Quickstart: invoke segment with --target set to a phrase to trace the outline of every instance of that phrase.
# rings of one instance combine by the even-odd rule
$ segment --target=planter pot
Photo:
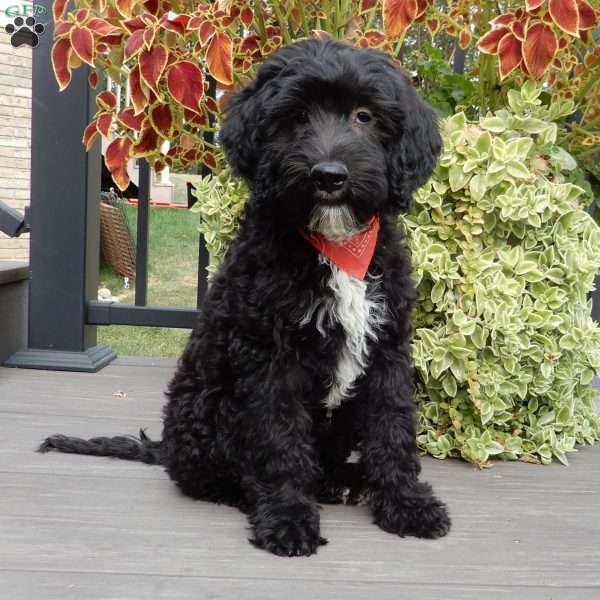
[[[0,261],[0,365],[15,352],[26,349],[27,345],[27,314],[29,269],[27,263],[10,261]]]

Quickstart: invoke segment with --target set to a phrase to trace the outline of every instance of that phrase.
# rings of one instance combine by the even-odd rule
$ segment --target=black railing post
[[[88,68],[73,70],[73,79],[68,88],[60,93],[53,74],[50,57],[53,35],[53,22],[50,18],[38,45],[33,49],[32,98],[32,127],[30,281],[28,349],[10,356],[6,366],[95,372],[116,357],[110,348],[97,345],[96,326],[86,324],[87,301],[97,297],[99,250],[99,199],[101,164],[99,140],[88,154],[81,144],[82,133],[95,111],[95,92],[89,88],[87,81]],[[37,0],[50,14],[52,10],[52,0]]]
[[[139,160],[138,177],[137,229],[136,258],[135,306],[145,306],[147,302],[148,256],[149,240],[148,238],[149,228],[150,175],[150,166],[144,157]]]
[[[453,69],[454,73],[464,75],[466,52],[462,49],[457,41],[455,45],[455,48],[453,62]]]

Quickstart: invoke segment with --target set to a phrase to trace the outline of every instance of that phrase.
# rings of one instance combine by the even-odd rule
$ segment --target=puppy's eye
[[[372,114],[368,111],[364,109],[361,109],[356,112],[355,118],[356,120],[359,124],[365,124],[370,122],[373,118]]]
[[[297,123],[304,124],[308,123],[309,119],[309,116],[307,111],[303,110],[302,111],[298,111],[296,114],[295,119]]]

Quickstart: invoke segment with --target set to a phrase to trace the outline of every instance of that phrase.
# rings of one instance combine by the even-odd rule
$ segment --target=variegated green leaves
[[[589,199],[582,188],[570,182],[576,163],[568,153],[554,145],[557,129],[554,120],[573,110],[569,102],[542,107],[536,85],[528,82],[521,91],[509,94],[509,107],[470,124],[461,113],[444,122],[445,150],[433,179],[416,194],[415,211],[403,220],[409,231],[418,292],[414,358],[420,378],[417,395],[421,404],[419,445],[437,457],[458,455],[483,466],[492,456],[546,463],[555,458],[565,463],[576,443],[591,443],[600,436],[600,419],[593,406],[592,378],[600,368],[600,331],[591,318],[587,298],[600,262],[600,230],[584,209]]]

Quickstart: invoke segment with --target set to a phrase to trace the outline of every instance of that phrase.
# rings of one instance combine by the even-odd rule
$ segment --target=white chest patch
[[[368,363],[369,341],[373,342],[377,341],[377,333],[385,318],[385,303],[383,295],[379,289],[379,282],[362,280],[348,274],[324,257],[320,256],[320,261],[329,265],[332,273],[327,285],[333,292],[333,298],[319,299],[310,308],[301,320],[301,325],[307,325],[316,314],[316,325],[319,332],[325,337],[327,333],[325,325],[340,324],[344,330],[345,338],[327,395],[323,401],[329,409],[338,408],[343,400],[351,395],[355,381],[363,374]]]

